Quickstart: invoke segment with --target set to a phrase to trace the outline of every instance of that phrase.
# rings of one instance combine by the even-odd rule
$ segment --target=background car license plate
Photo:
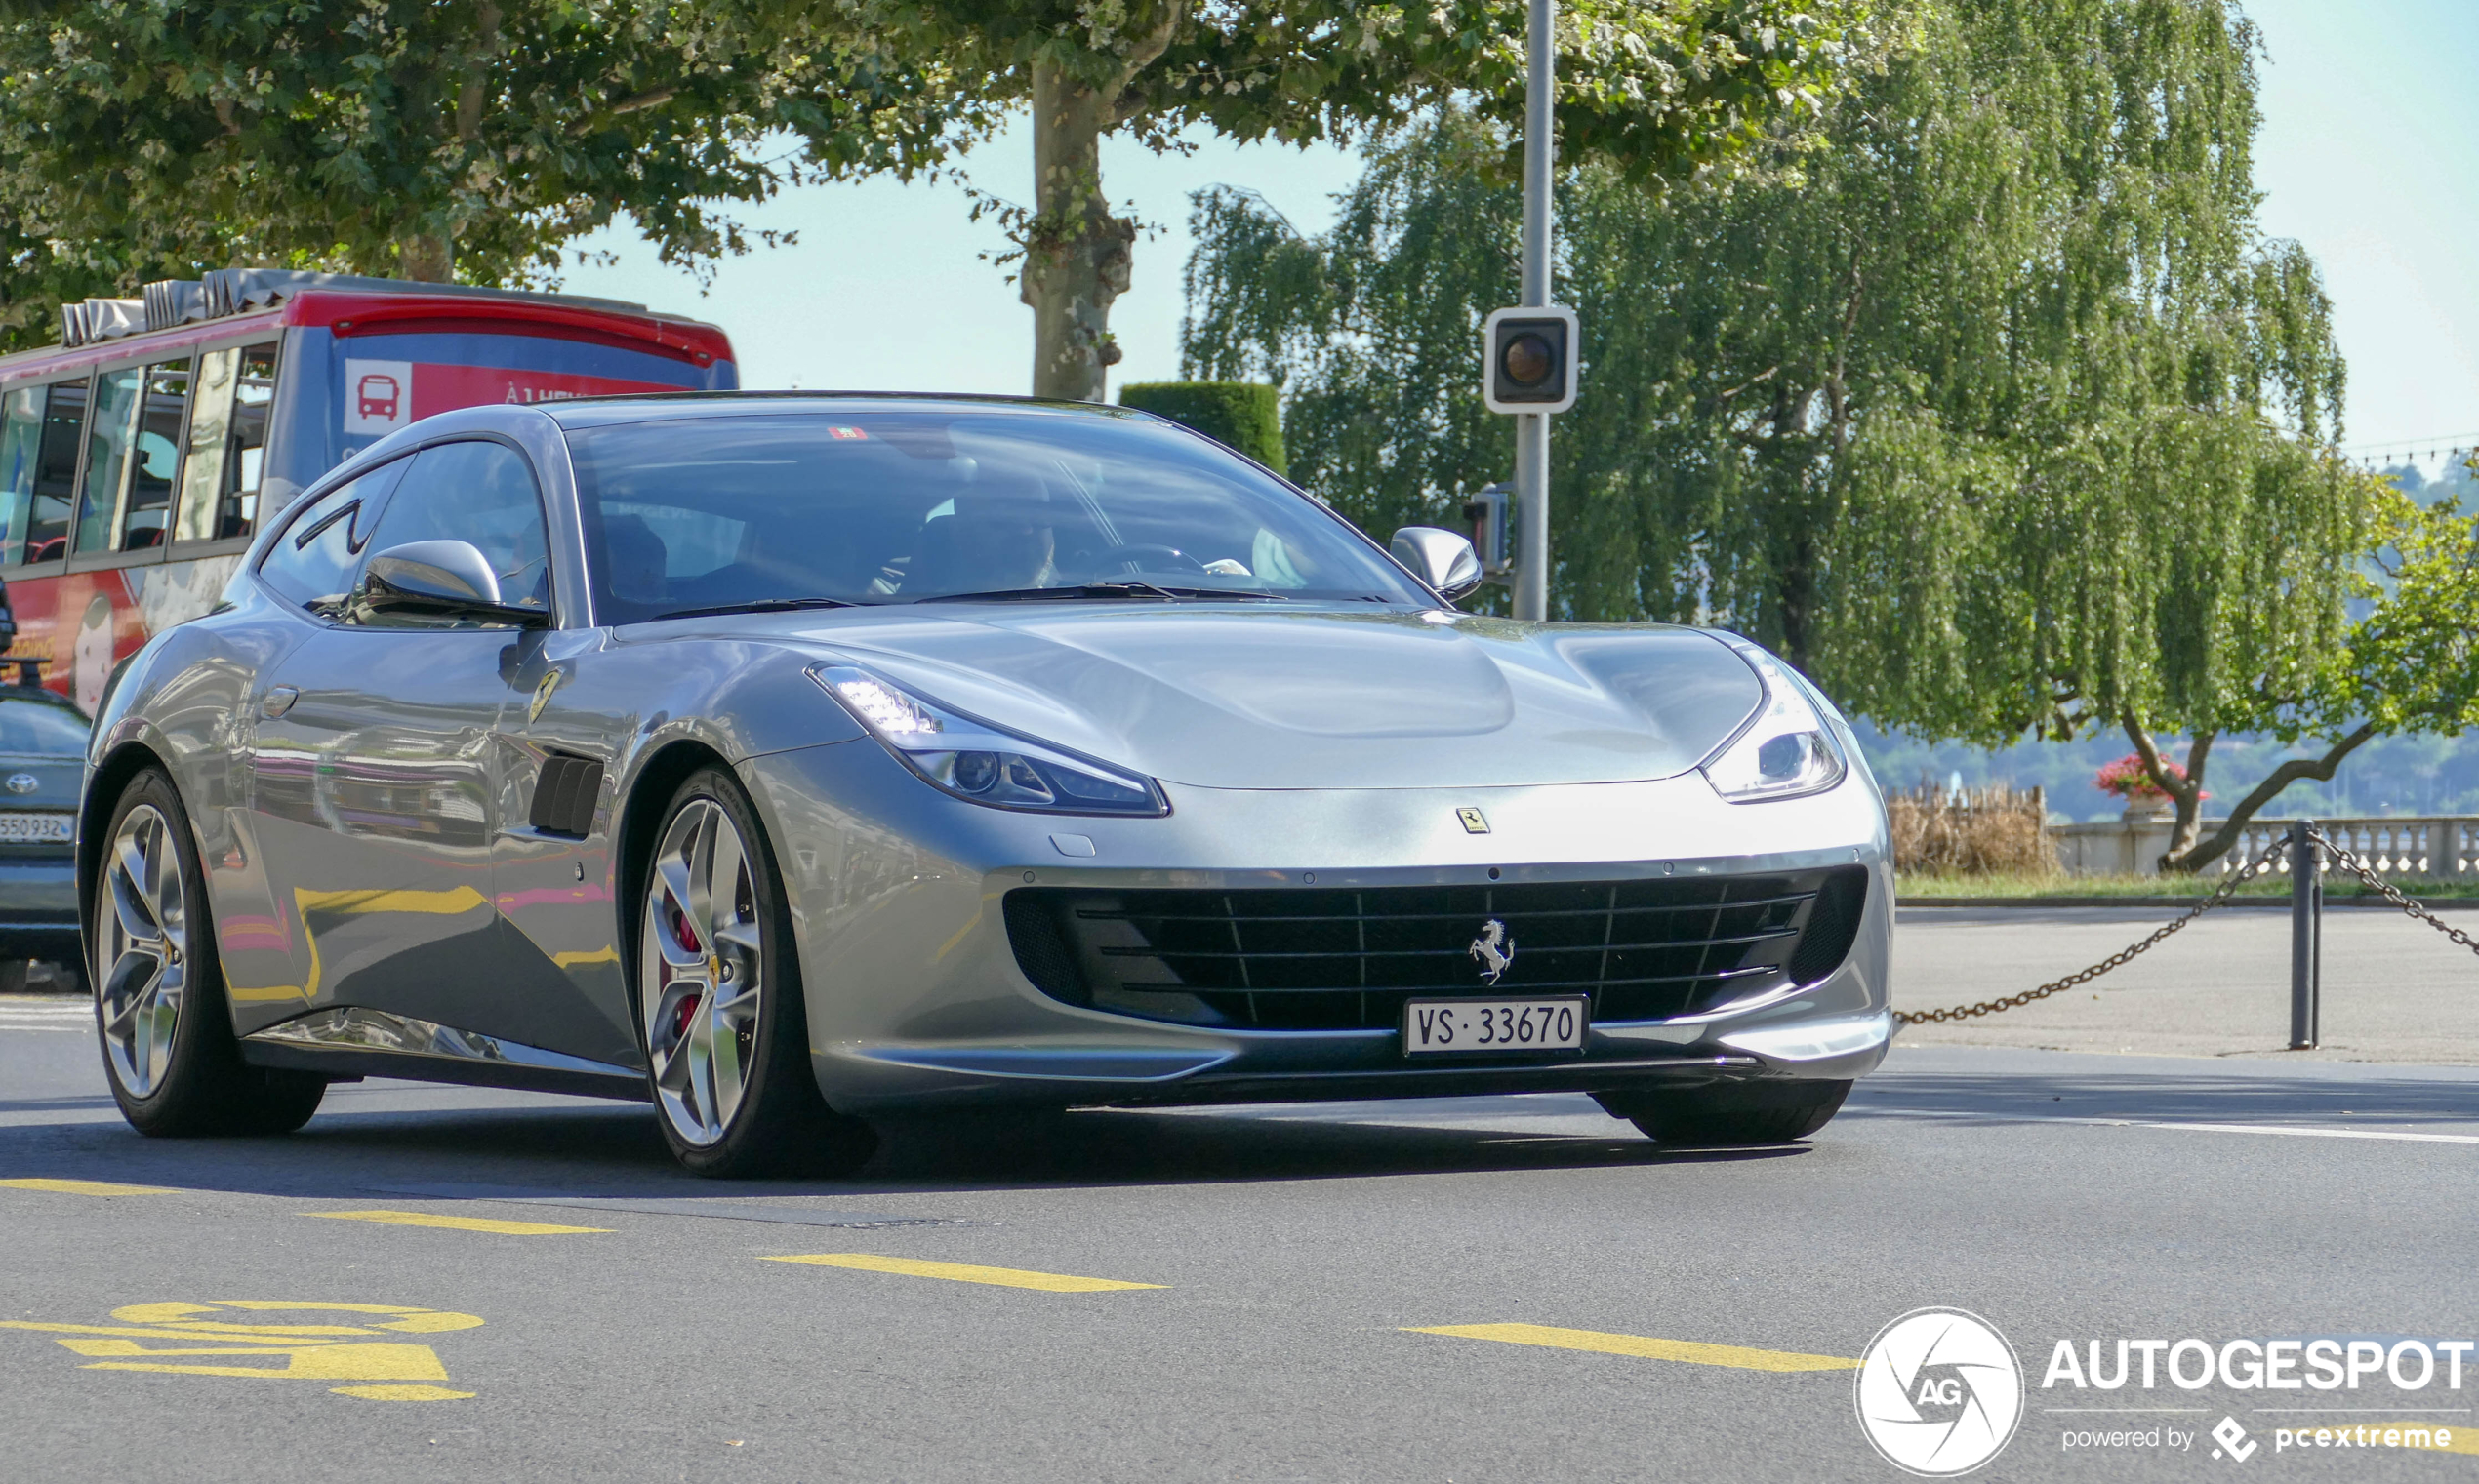
[[[1505,1000],[1408,1000],[1404,1007],[1403,1051],[1408,1055],[1531,1050],[1580,1050],[1584,1044],[1588,1002],[1584,996]]]
[[[0,843],[67,843],[73,836],[72,816],[66,813],[0,812]]]

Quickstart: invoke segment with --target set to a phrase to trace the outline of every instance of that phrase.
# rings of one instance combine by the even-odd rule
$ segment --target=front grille
[[[1813,983],[1840,965],[1855,938],[1867,890],[1866,868],[1852,865],[1798,873],[1608,882],[1366,889],[1138,890],[1018,888],[1004,898],[1004,915],[1019,966],[1040,990],[1067,1003],[1156,1020],[1263,1029],[1396,1028],[1409,996],[1586,993],[1596,1023],[1655,1022],[1710,1009],[1786,984]],[[1496,984],[1483,983],[1476,945],[1493,919],[1515,951]]]

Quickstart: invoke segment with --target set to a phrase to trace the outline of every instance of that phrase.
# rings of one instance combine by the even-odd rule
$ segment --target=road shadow
[[[2326,1126],[2469,1125],[2479,1122],[2479,1082],[2462,1076],[2302,1076],[2287,1066],[2278,1074],[2114,1070],[2101,1063],[2093,1066],[1963,1072],[1938,1069],[1884,1068],[1857,1086],[1842,1118],[1900,1117],[1930,1114],[1952,1119],[1997,1123],[2032,1116],[2233,1123],[2285,1123]]]
[[[1806,1144],[1707,1150],[1657,1145],[1612,1118],[1605,1134],[1524,1130],[1544,1116],[1529,1107],[1487,1127],[1354,1122],[1350,1118],[1403,1118],[1407,1104],[1338,1105],[1331,1121],[1285,1106],[1277,1117],[1253,1110],[1009,1112],[891,1120],[881,1125],[880,1150],[848,1180],[707,1181],[679,1169],[665,1146],[650,1108],[634,1104],[572,1103],[545,1098],[532,1105],[327,1113],[289,1137],[149,1141],[116,1120],[0,1126],[0,1178],[49,1177],[290,1196],[362,1199],[390,1193],[435,1199],[571,1196],[595,1198],[834,1197],[1013,1189],[1132,1186],[1660,1166],[1797,1157]],[[1600,1120],[1597,1108],[1580,1099],[1563,1100],[1553,1115],[1575,1112]]]

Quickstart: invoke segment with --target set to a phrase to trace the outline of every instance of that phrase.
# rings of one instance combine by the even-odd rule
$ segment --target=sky
[[[2350,376],[2345,444],[2389,464],[2413,452],[2479,444],[2479,114],[2465,98],[2469,68],[2479,58],[2479,0],[2252,0],[2265,47],[2255,165],[2265,233],[2299,240],[2321,264]],[[618,261],[571,270],[564,287],[714,320],[734,338],[745,386],[1020,392],[1030,388],[1032,316],[993,258],[1006,249],[995,221],[968,222],[968,199],[955,186],[878,182],[800,188],[743,216],[751,226],[797,232],[798,244],[720,261],[706,291],[688,274],[664,268],[632,229],[616,225],[582,245]],[[1257,191],[1306,234],[1330,224],[1333,197],[1357,177],[1356,161],[1342,149],[1232,144],[1199,133],[1191,155],[1158,156],[1121,141],[1105,141],[1104,184],[1149,230],[1136,244],[1131,288],[1115,305],[1112,326],[1126,355],[1112,383],[1176,378],[1190,192],[1219,183]],[[965,162],[976,187],[1019,203],[1029,198],[1031,145],[1020,126],[990,140]]]

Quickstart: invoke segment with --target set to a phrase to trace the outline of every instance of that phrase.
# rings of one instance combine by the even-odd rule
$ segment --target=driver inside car
[[[931,520],[922,527],[920,550],[904,589],[911,595],[933,595],[952,592],[1005,591],[1058,584],[1054,504],[1044,480],[1028,470],[984,463],[974,484],[955,495],[952,515]]]

